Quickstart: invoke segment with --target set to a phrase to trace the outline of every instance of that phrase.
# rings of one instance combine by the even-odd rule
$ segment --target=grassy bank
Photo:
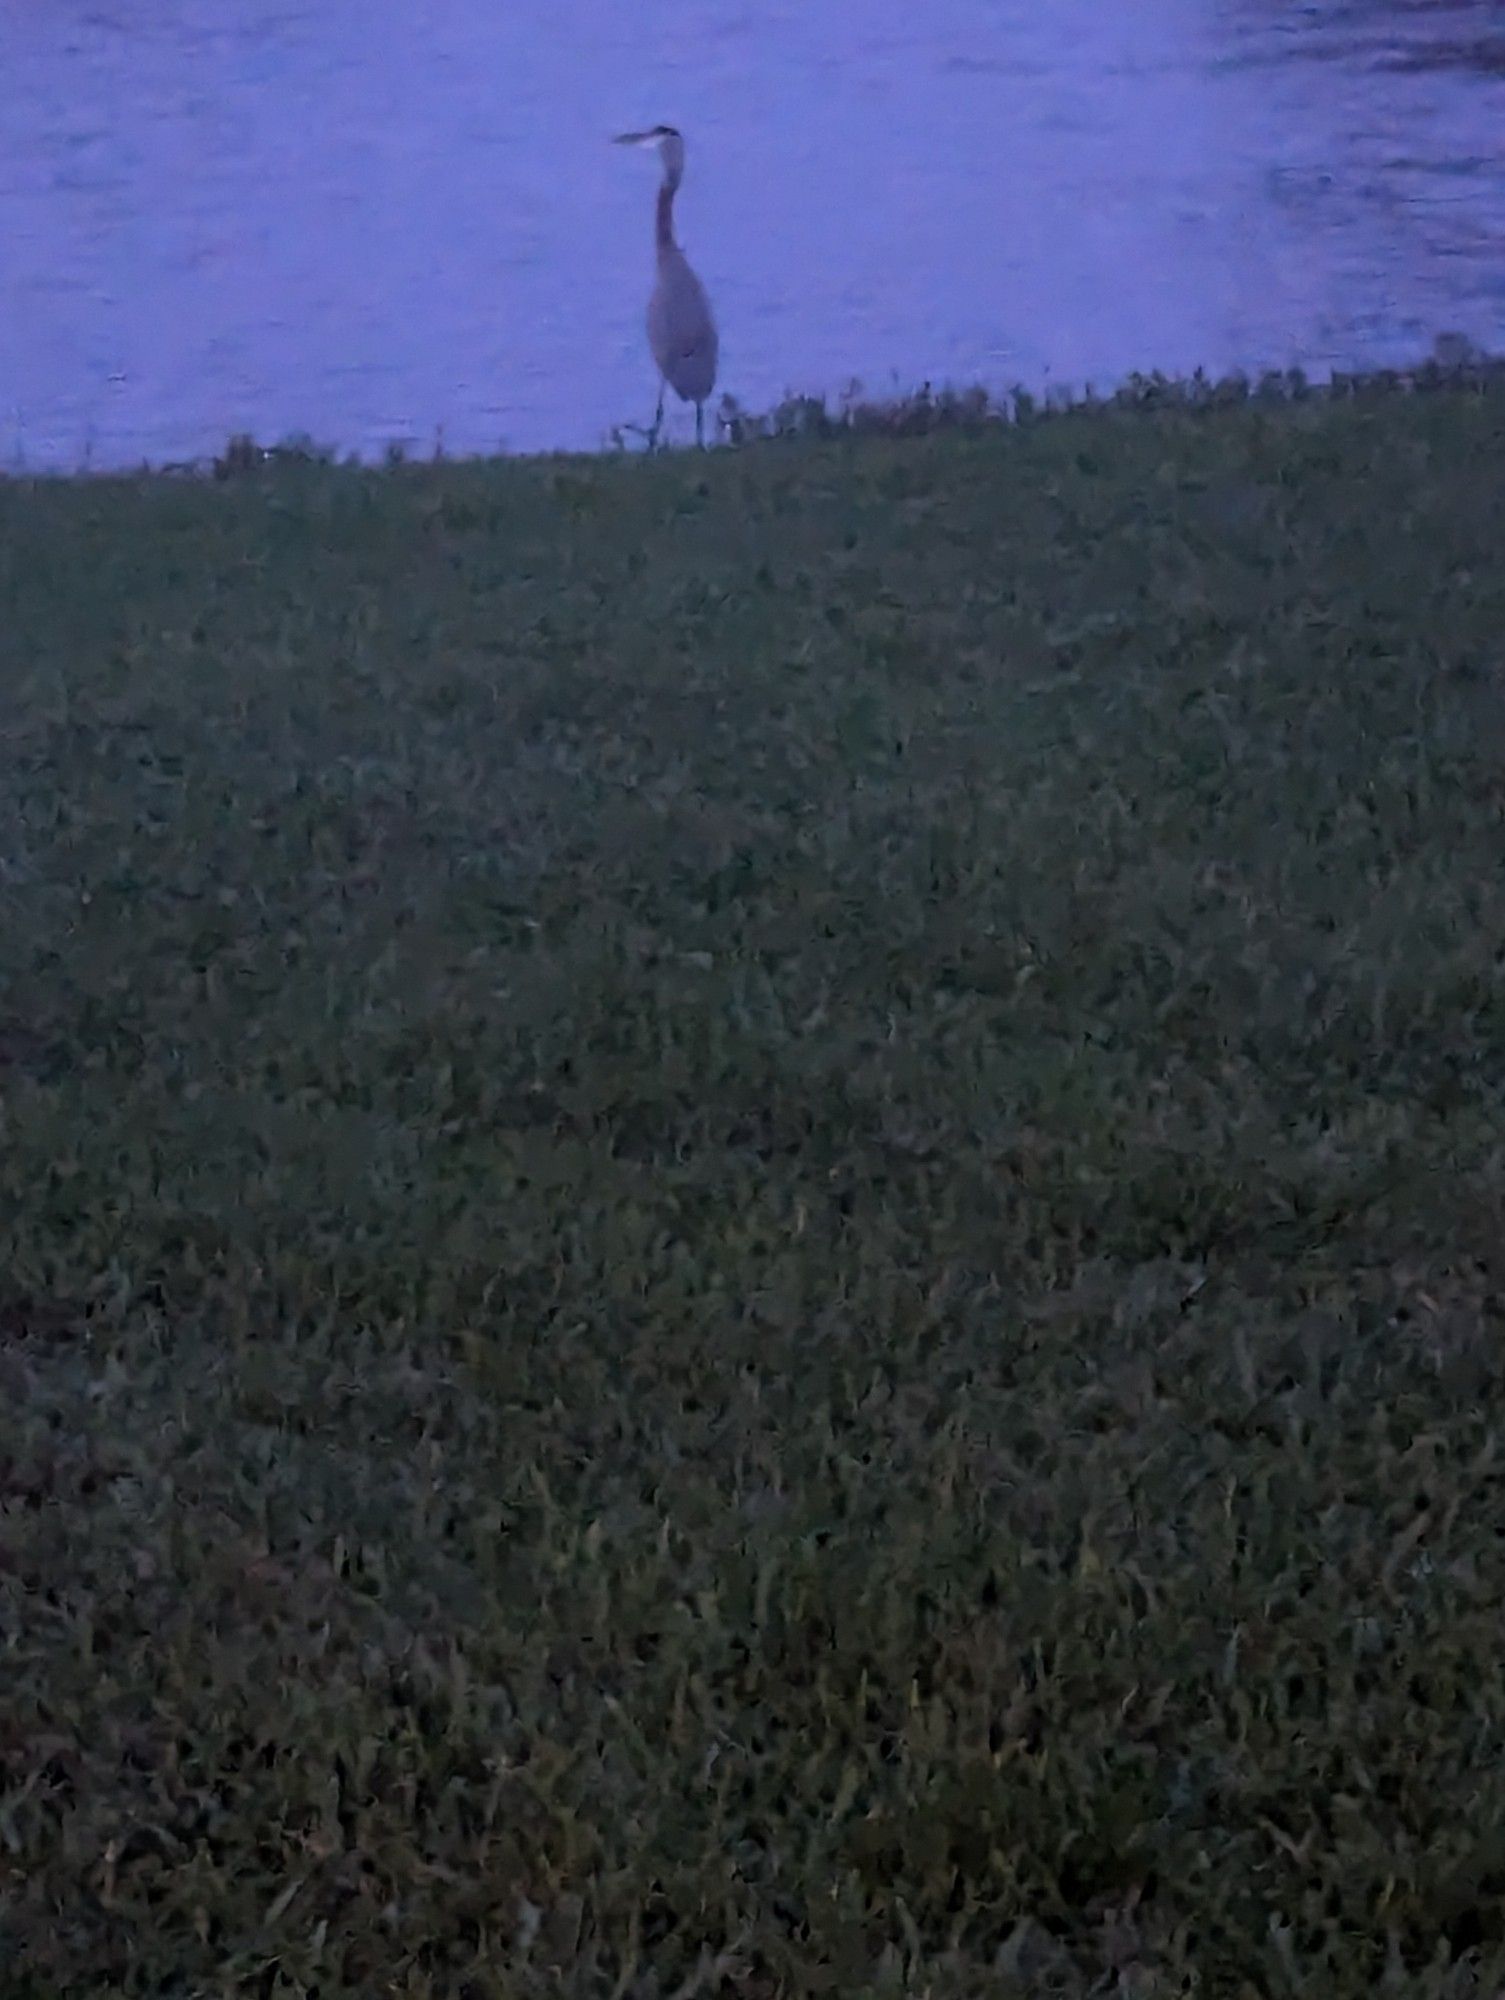
[[[1505,1457],[1500,1456],[1505,896],[1505,389],[1350,402],[1085,413],[974,436],[815,438],[699,457],[0,486],[0,1992],[23,1995],[655,1996],[1473,1994],[1505,1981]]]

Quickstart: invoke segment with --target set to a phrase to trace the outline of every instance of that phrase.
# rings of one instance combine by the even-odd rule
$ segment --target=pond
[[[1418,357],[1442,331],[1505,346],[1505,11],[1489,0],[1319,0],[1300,8],[1265,0],[881,0],[844,8],[708,0],[560,1],[544,10],[477,0],[158,0],[151,10],[54,0],[8,7],[0,24],[0,465],[52,469],[198,458],[243,431],[267,443],[299,433],[347,451],[598,448],[617,424],[647,421],[656,390],[641,325],[652,260],[653,159],[606,143],[616,130],[670,121],[689,143],[678,227],[722,324],[722,387],[753,410],[793,392],[890,394],[932,384],[1107,386],[1130,371],[1375,365]]]

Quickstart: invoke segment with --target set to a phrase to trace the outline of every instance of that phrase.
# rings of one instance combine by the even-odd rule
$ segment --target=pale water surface
[[[723,324],[723,386],[754,409],[796,390],[839,394],[854,377],[876,395],[932,383],[1105,385],[1129,371],[1364,365],[1412,358],[1445,329],[1505,347],[1505,9],[1495,0],[1312,0],[851,0],[753,5],[741,0],[315,0],[0,0],[0,463],[43,468],[196,458],[243,430],[267,442],[299,432],[347,450],[597,447],[616,423],[647,418],[655,389],[642,341],[655,163],[605,144],[614,130],[666,120],[684,127],[691,152],[679,223]]]

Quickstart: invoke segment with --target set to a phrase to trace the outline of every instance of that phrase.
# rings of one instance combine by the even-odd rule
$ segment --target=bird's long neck
[[[676,175],[665,179],[658,190],[656,210],[655,237],[657,252],[661,256],[676,249],[673,220],[673,205],[680,178]]]

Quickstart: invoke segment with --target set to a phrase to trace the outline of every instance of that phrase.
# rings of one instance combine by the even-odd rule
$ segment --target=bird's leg
[[[625,423],[617,427],[618,434],[627,432],[644,437],[646,451],[650,453],[657,449],[664,416],[665,383],[661,380],[657,406],[651,427]]]
[[[696,407],[696,442],[698,448],[704,448],[703,433],[703,403],[697,400]]]

